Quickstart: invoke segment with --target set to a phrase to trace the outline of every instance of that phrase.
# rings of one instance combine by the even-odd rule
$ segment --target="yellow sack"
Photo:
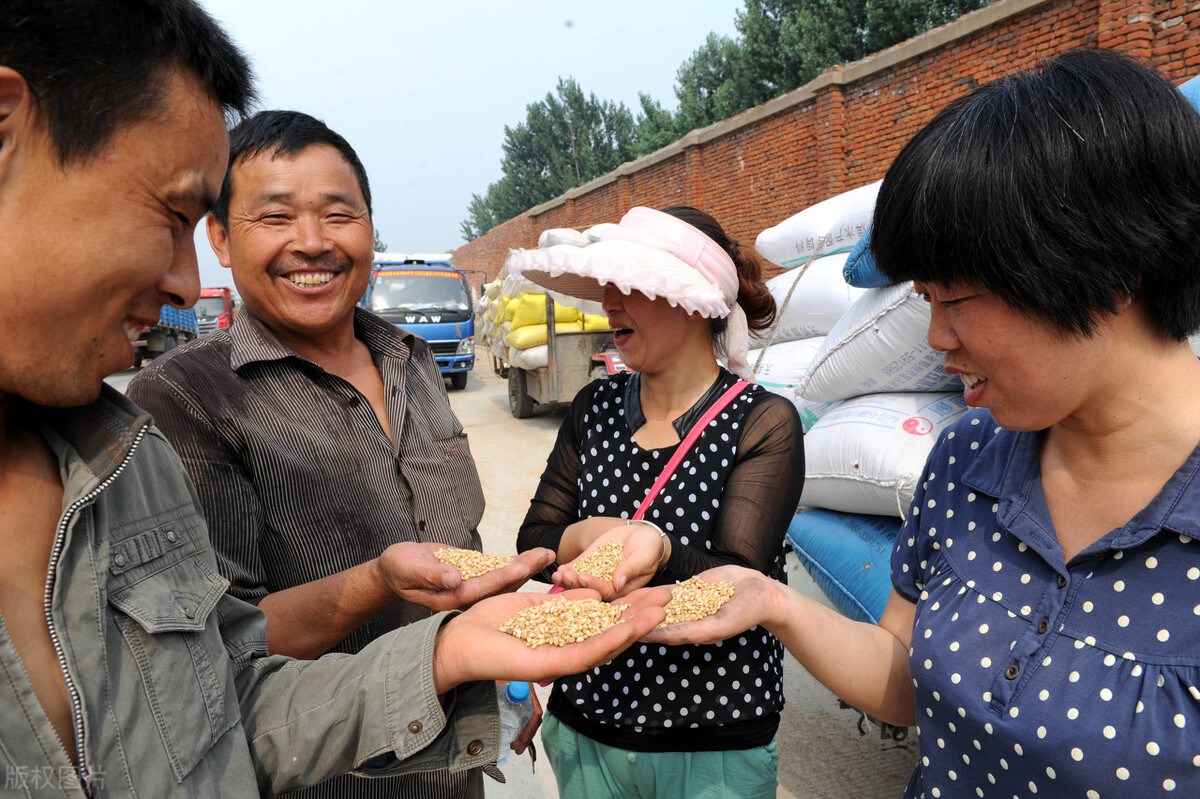
[[[519,304],[516,309],[512,321],[512,328],[514,329],[531,325],[546,325],[546,294],[522,293]],[[555,319],[556,323],[566,323],[579,321],[580,313],[577,309],[555,303],[554,308]]]
[[[508,299],[500,318],[497,320],[501,322],[511,322],[518,307],[521,301],[520,297]]]
[[[507,298],[500,297],[493,300],[489,305],[487,313],[489,321],[499,325],[501,320],[499,318],[506,307],[507,303]]]
[[[597,330],[607,330],[611,329],[608,319],[606,315],[588,314],[584,314],[583,319],[583,329],[588,331]]]
[[[539,325],[529,325],[519,328],[512,328],[505,339],[511,346],[517,349],[525,349],[548,344],[548,330],[545,324]],[[556,323],[556,331],[561,332],[581,332],[584,328],[581,322]]]

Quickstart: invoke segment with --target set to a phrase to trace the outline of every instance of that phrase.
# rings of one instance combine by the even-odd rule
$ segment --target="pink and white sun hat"
[[[596,302],[602,301],[605,285],[613,284],[625,295],[637,290],[651,299],[665,298],[669,304],[708,318],[728,319],[721,347],[732,371],[742,374],[746,370],[747,330],[745,314],[737,303],[738,279],[736,267],[731,257],[718,244],[695,227],[671,215],[644,206],[631,208],[617,225],[599,225],[587,232],[592,243],[580,247],[570,243],[555,244],[534,250],[516,250],[509,259],[509,270],[553,292]],[[543,236],[547,243],[566,239]]]

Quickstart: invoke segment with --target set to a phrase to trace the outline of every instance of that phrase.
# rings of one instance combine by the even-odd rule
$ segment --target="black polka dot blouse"
[[[556,681],[548,708],[565,724],[601,743],[635,751],[713,751],[750,748],[769,743],[775,735],[782,706],[782,646],[773,636],[758,627],[713,645],[636,644],[606,665]],[[801,493],[803,478],[802,430],[793,404],[753,384],[740,394],[708,425],[644,516],[672,537],[673,555],[651,584],[671,584],[721,564],[743,565],[783,580],[783,538]],[[520,551],[541,545],[555,550],[567,525],[596,515],[630,519],[678,445],[644,451],[632,436],[644,421],[638,397],[639,375],[625,373],[591,383],[574,399],[518,537]],[[708,393],[674,424],[681,440],[712,402],[737,379],[724,369]]]

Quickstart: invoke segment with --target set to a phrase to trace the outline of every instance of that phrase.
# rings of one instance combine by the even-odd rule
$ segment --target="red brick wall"
[[[684,140],[507,222],[455,251],[455,264],[497,275],[510,248],[535,246],[540,231],[555,227],[585,228],[600,222],[615,222],[630,206],[688,204],[710,211],[733,237],[751,244],[760,231],[820,200],[880,178],[902,145],[944,105],[983,82],[1029,66],[1053,54],[1080,46],[1110,48],[1146,59],[1176,84],[1200,72],[1200,3],[1081,0],[1002,0],[955,22],[856,63],[831,68],[808,85],[715,126],[689,134]]]

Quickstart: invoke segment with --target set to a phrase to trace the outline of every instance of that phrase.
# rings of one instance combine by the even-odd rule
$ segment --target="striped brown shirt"
[[[245,308],[230,329],[199,339],[156,360],[129,384],[128,395],[148,411],[179,453],[196,486],[223,574],[231,581],[230,593],[255,603],[267,594],[319,579],[367,561],[396,541],[431,541],[480,550],[477,528],[485,506],[482,489],[463,428],[449,406],[444,383],[427,343],[360,309],[355,309],[355,334],[371,352],[384,384],[386,409],[395,443],[387,437],[367,399],[348,382],[299,356]],[[478,770],[464,775],[445,772],[382,780],[343,777],[294,795],[309,797],[413,797],[417,799],[483,795]],[[354,653],[385,632],[431,614],[422,607],[402,601],[347,636],[332,651]]]

